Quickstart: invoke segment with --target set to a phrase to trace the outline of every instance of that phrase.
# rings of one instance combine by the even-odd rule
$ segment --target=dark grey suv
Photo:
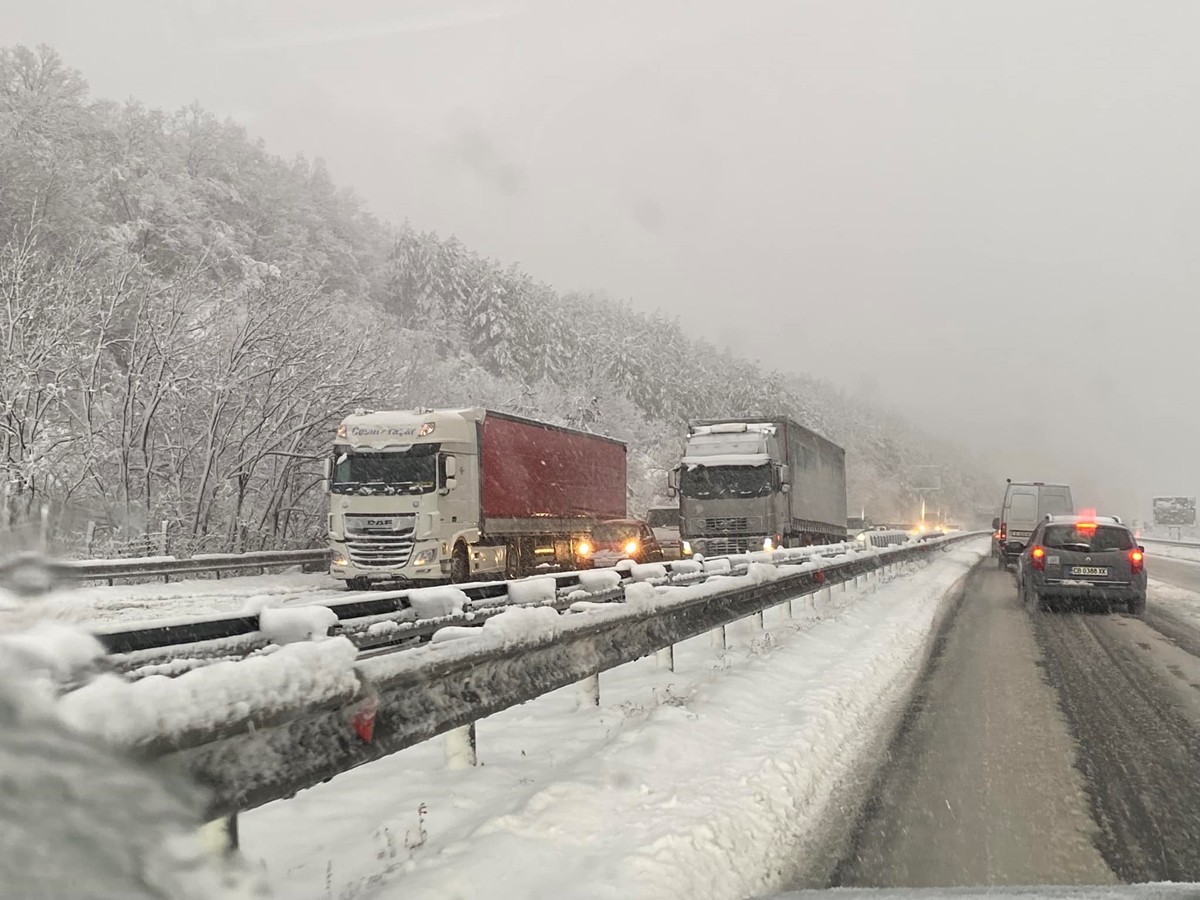
[[[1126,606],[1130,614],[1144,615],[1147,586],[1143,548],[1139,546],[1132,531],[1116,517],[1047,516],[1037,527],[1019,558],[1017,578],[1020,601],[1031,611],[1047,607],[1055,600],[1070,601],[1074,600],[1106,605],[1119,604]]]

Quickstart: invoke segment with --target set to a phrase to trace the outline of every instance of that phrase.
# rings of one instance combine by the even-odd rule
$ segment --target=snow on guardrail
[[[620,602],[576,606],[563,595],[553,602],[497,610],[481,628],[404,653],[393,652],[364,659],[353,642],[341,635],[271,647],[248,659],[215,664],[171,678],[156,676],[133,681],[109,674],[56,681],[63,694],[55,706],[61,718],[78,728],[153,757],[170,756],[213,790],[212,815],[247,809],[290,795],[354,767],[682,641],[839,582],[852,581],[888,565],[924,557],[952,544],[953,538],[876,553],[843,553],[832,559],[815,556],[781,564],[756,560],[689,584],[623,583]]]
[[[734,556],[636,565],[628,561],[618,567],[532,576],[507,582],[483,582],[453,586],[356,593],[318,607],[332,609],[337,632],[351,639],[360,649],[387,652],[401,645],[413,646],[431,639],[434,633],[448,627],[476,628],[508,606],[552,605],[567,612],[572,602],[624,602],[623,591],[633,584],[690,584],[724,573],[744,572],[751,564],[788,565],[843,559],[887,549],[867,547],[853,541],[836,544],[755,552]],[[160,621],[97,633],[112,655],[115,667],[138,676],[155,674],[178,674],[234,657],[259,655],[282,641],[274,640],[256,619],[264,610],[250,605],[234,616]]]

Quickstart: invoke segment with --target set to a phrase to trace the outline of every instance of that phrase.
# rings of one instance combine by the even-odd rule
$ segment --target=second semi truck
[[[736,419],[700,421],[690,424],[684,457],[679,468],[671,473],[670,490],[680,498],[681,535],[695,553],[709,556],[842,541],[846,540],[847,507],[844,449],[788,418],[745,417]]]

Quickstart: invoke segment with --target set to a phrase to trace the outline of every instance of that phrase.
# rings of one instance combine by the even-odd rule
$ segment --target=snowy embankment
[[[1182,587],[1156,579],[1151,575],[1148,582],[1148,599],[1151,611],[1162,610],[1190,623],[1200,632],[1200,594]]]
[[[1165,558],[1196,562],[1200,562],[1200,547],[1188,546],[1165,540],[1142,537],[1141,540],[1146,549],[1147,553],[1150,557],[1160,556]]]
[[[906,699],[951,587],[989,550],[986,541],[976,541],[903,567],[905,574],[798,603],[796,619],[770,610],[763,632],[749,618],[729,628],[729,650],[713,649],[706,635],[676,646],[674,673],[646,658],[601,675],[601,707],[577,709],[575,688],[562,689],[478,723],[479,768],[452,771],[445,766],[442,740],[427,742],[240,817],[241,840],[248,858],[263,861],[280,896],[317,899],[331,896],[505,898],[743,898],[780,888],[795,867],[797,848],[814,835],[839,783],[870,750],[895,707]]]

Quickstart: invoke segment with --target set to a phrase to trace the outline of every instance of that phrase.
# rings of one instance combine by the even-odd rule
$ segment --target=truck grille
[[[415,515],[389,517],[396,523],[394,528],[371,527],[366,524],[367,519],[379,520],[380,516],[349,516],[345,517],[346,546],[350,564],[361,568],[399,568],[407,564],[411,556],[414,544]]]
[[[710,556],[716,556],[745,553],[763,549],[761,539],[756,541],[752,538],[708,538],[705,542],[705,553]]]
[[[702,519],[702,531],[731,534],[747,533],[753,528],[760,528],[762,521],[761,517],[716,517]]]

